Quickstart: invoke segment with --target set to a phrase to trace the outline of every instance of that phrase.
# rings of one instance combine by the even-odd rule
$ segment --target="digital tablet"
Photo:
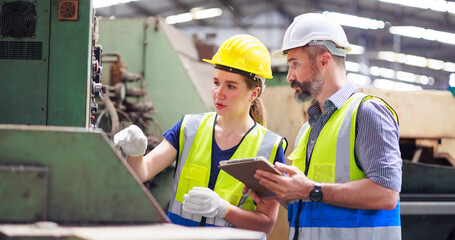
[[[243,183],[251,189],[261,198],[266,200],[273,198],[277,195],[259,183],[257,179],[254,177],[255,171],[259,169],[280,175],[285,175],[280,171],[271,163],[263,157],[260,157],[226,160],[220,161],[219,168],[223,170],[238,180]]]

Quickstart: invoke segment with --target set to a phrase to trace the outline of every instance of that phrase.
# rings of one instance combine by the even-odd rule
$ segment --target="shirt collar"
[[[344,86],[340,89],[328,99],[324,102],[323,106],[326,113],[328,112],[332,112],[336,109],[340,109],[350,96],[357,91],[357,89],[353,83],[350,82]],[[321,115],[323,113],[322,112],[316,99],[313,104],[309,107],[307,111],[309,116],[309,123],[313,128],[313,125]]]
[[[330,101],[334,104],[337,109],[340,109],[344,103],[348,100],[351,95],[357,91],[357,89],[353,83],[351,81],[340,89],[334,94],[325,101]]]

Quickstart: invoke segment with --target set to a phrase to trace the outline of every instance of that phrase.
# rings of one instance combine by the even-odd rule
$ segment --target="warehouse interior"
[[[352,80],[361,85],[392,89],[430,89],[447,90],[450,79],[454,79],[455,60],[451,50],[454,46],[452,39],[455,19],[455,4],[451,1],[408,1],[392,0],[298,1],[279,0],[267,1],[256,0],[236,1],[203,1],[191,0],[189,1],[134,1],[97,8],[97,15],[104,17],[127,18],[146,18],[152,16],[158,16],[173,24],[177,29],[194,38],[217,47],[229,36],[239,33],[248,33],[258,37],[272,51],[281,48],[282,38],[287,27],[295,17],[303,13],[312,12],[327,13],[341,23],[345,30],[350,44],[356,45],[347,59],[347,68]],[[203,9],[209,14],[220,16],[189,21],[184,17],[189,13],[197,15]],[[282,61],[275,65],[286,65]]]
[[[346,57],[346,76],[361,92],[381,98],[394,108],[399,118],[401,156],[403,160],[402,190],[400,194],[402,239],[455,239],[455,124],[455,2],[443,0],[228,0],[115,0],[4,0],[0,6],[0,78],[3,86],[0,90],[0,239],[262,239],[266,236],[270,240],[288,239],[288,218],[286,209],[281,206],[275,226],[269,234],[233,228],[189,228],[172,224],[166,215],[176,166],[172,165],[148,182],[142,183],[125,161],[126,155],[111,142],[114,135],[131,124],[138,125],[148,138],[147,153],[163,141],[163,134],[182,118],[184,114],[214,111],[211,89],[214,67],[201,60],[211,58],[222,43],[232,35],[245,33],[255,36],[272,52],[280,49],[286,29],[299,14],[314,12],[327,15],[342,25],[353,50]],[[268,112],[267,128],[287,138],[289,145],[286,156],[290,154],[301,125],[307,121],[309,103],[298,104],[286,79],[288,68],[286,60],[272,58],[273,79],[267,80],[267,89],[261,97]]]

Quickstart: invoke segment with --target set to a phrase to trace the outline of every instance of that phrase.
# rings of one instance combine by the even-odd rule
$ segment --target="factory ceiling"
[[[133,18],[144,18],[155,16],[165,18],[177,14],[193,12],[199,9],[218,8],[222,10],[221,16],[173,24],[181,31],[207,43],[217,46],[224,40],[233,34],[246,33],[256,36],[272,51],[280,48],[285,30],[295,17],[303,13],[314,12],[328,12],[335,18],[348,15],[377,20],[372,23],[379,23],[379,29],[369,29],[366,20],[358,19],[361,28],[351,26],[352,23],[342,22],[350,43],[364,47],[364,54],[349,54],[347,68],[352,78],[362,82],[358,77],[366,77],[368,81],[362,84],[366,86],[384,86],[386,82],[400,84],[388,86],[394,88],[400,88],[404,85],[426,89],[447,90],[450,78],[455,83],[455,22],[455,2],[439,0],[254,0],[139,0],[95,9],[98,17]],[[404,27],[414,27],[409,34]],[[419,3],[427,5],[416,7]],[[403,1],[406,5],[396,4]],[[284,65],[284,62],[273,65]]]

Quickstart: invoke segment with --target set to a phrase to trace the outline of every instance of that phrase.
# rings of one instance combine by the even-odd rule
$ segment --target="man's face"
[[[319,70],[314,62],[312,62],[308,55],[302,47],[290,50],[287,55],[287,60],[289,67],[287,78],[287,81],[290,82],[290,86],[296,90],[294,97],[297,102],[303,103],[311,100],[315,98],[321,91],[323,80]]]

